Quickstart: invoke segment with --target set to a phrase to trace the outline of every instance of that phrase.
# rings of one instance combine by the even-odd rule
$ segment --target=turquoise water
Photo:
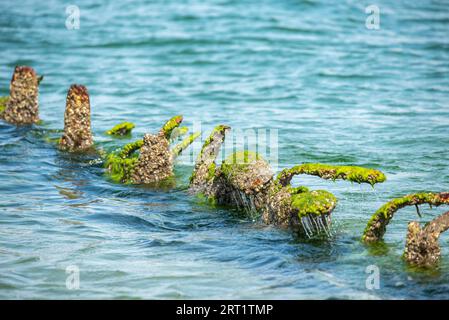
[[[40,110],[44,125],[32,128],[16,128],[0,122],[0,298],[225,298],[308,299],[449,298],[449,237],[442,235],[443,260],[438,271],[421,274],[408,269],[401,259],[408,221],[419,219],[413,208],[401,210],[389,226],[383,250],[372,250],[358,241],[369,218],[382,203],[396,196],[422,190],[449,191],[449,3],[444,1],[375,1],[380,9],[380,30],[370,30],[365,27],[365,7],[373,3],[365,1],[299,1],[288,0],[220,1],[130,1],[106,5],[99,1],[74,1],[81,11],[79,30],[66,30],[65,1],[0,2],[0,23],[0,95],[6,95],[14,65],[30,65],[46,77],[40,87]],[[333,216],[333,237],[327,241],[297,240],[288,232],[243,218],[231,210],[211,208],[185,193],[192,164],[181,160],[177,167],[178,187],[168,192],[114,184],[104,176],[100,165],[90,165],[87,159],[61,153],[43,139],[48,129],[62,129],[66,91],[72,82],[87,85],[91,96],[93,130],[98,144],[110,149],[128,140],[112,141],[103,132],[122,120],[133,121],[137,126],[132,138],[136,139],[146,132],[154,132],[172,115],[183,113],[187,124],[201,122],[204,136],[217,124],[226,123],[236,130],[252,128],[278,129],[278,170],[306,161],[369,166],[386,172],[389,181],[375,188],[342,182],[331,182],[304,176],[294,182],[331,191],[340,199]],[[365,285],[368,265],[376,265],[380,271],[380,290],[368,290]],[[77,266],[80,271],[80,290],[66,289],[67,266]],[[445,208],[423,209],[423,222],[444,212]]]

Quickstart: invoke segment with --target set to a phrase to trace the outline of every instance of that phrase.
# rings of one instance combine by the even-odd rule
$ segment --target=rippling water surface
[[[81,11],[80,30],[66,30],[65,1],[2,1],[0,5],[0,95],[6,95],[14,65],[30,65],[46,77],[40,87],[41,127],[17,128],[0,122],[0,298],[274,298],[297,299],[356,298],[449,298],[449,237],[442,235],[443,262],[436,272],[418,273],[408,269],[401,259],[408,220],[418,219],[413,208],[402,210],[389,226],[384,247],[377,251],[364,246],[359,240],[367,220],[382,203],[393,197],[420,190],[449,190],[449,6],[447,1],[375,1],[381,11],[380,31],[365,28],[367,1],[298,1],[291,0],[217,1],[124,1],[107,5],[100,1],[75,0]],[[326,188],[340,199],[333,216],[333,237],[326,241],[296,240],[290,233],[243,218],[231,210],[207,206],[185,192],[192,164],[181,160],[177,167],[178,188],[167,192],[115,184],[104,176],[100,165],[91,165],[86,159],[61,153],[44,140],[50,129],[62,129],[66,92],[71,83],[86,84],[91,96],[93,130],[98,144],[108,147],[119,146],[128,140],[111,141],[103,132],[120,121],[133,121],[137,126],[132,138],[157,130],[170,116],[182,113],[188,124],[201,121],[204,135],[216,124],[225,123],[236,129],[260,128],[279,129],[279,169],[304,162],[318,162],[369,166],[385,171],[389,181],[375,188],[303,177],[294,181],[315,188]],[[380,271],[380,290],[366,290],[366,266],[377,265]],[[80,270],[80,290],[66,290],[66,267],[76,265]],[[424,209],[423,222],[443,212],[444,208]]]

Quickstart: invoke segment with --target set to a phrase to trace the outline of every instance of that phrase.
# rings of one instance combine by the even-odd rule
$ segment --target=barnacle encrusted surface
[[[277,225],[286,228],[288,227],[297,233],[305,235],[309,237],[322,232],[329,234],[330,222],[331,224],[330,215],[337,203],[337,200],[333,194],[323,190],[317,190],[311,191],[306,187],[302,186],[296,187],[292,187],[291,185],[283,186],[275,182],[271,185],[266,197],[266,204],[263,208],[263,212],[262,217],[265,223]]]
[[[432,268],[436,266],[440,260],[441,254],[441,249],[439,243],[439,235],[449,229],[449,211],[428,222],[422,229],[418,222],[414,221],[409,223],[405,249],[403,256],[407,263],[413,266],[428,268]]]
[[[249,151],[240,151],[230,155],[221,165],[221,171],[230,186],[238,190],[247,194],[254,194],[259,192],[273,177],[273,173],[269,165],[260,155],[255,152]]]
[[[167,121],[156,135],[150,134],[146,134],[143,139],[125,145],[120,151],[116,151],[109,154],[105,162],[105,166],[111,178],[115,181],[123,183],[142,184],[165,188],[174,186],[175,182],[173,172],[173,165],[174,159],[186,149],[200,134],[196,132],[188,136],[171,150],[169,146],[174,136],[178,137],[188,131],[188,129],[178,128],[183,119],[181,115],[173,117]]]
[[[93,144],[93,139],[91,131],[91,125],[90,112],[91,114],[89,95],[86,87],[82,85],[78,85],[74,84],[69,88],[66,100],[66,108],[64,116],[64,131],[59,144],[60,149],[73,152],[74,151],[82,151],[90,148]]]
[[[273,174],[269,165],[260,155],[255,152],[249,151],[242,151],[231,154],[213,174],[213,166],[209,166],[209,171],[208,178],[214,178],[214,186],[216,191],[214,195],[218,204],[231,205],[243,210],[252,217],[257,216],[261,214],[261,210],[265,203],[266,190],[271,185]]]
[[[214,179],[216,166],[215,161],[221,146],[224,141],[226,133],[230,130],[230,127],[223,125],[217,125],[204,143],[196,161],[194,169],[190,178],[190,183],[189,190],[193,193],[206,193],[212,196],[214,192],[212,184]]]
[[[17,66],[14,71],[10,85],[10,96],[6,103],[4,112],[2,114],[2,118],[6,121],[13,124],[21,125],[37,123],[39,119],[38,91],[39,79],[33,68],[25,66]]]
[[[173,174],[173,168],[172,155],[169,148],[169,142],[163,134],[159,134],[155,135],[151,134],[145,134],[142,147],[140,148],[140,152],[137,163],[131,175],[131,179],[132,183],[141,184],[157,183],[172,176]]]

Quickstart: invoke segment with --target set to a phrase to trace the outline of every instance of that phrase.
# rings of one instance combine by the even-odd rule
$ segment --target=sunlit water
[[[421,190],[449,190],[449,7],[446,1],[375,1],[381,11],[380,30],[370,30],[365,27],[367,1],[295,1],[291,0],[217,1],[131,1],[104,5],[102,1],[72,1],[81,9],[80,30],[66,30],[66,1],[0,1],[0,95],[6,95],[14,65],[30,65],[46,77],[40,87],[40,110],[44,125],[25,129],[0,123],[0,298],[254,298],[317,299],[340,298],[449,298],[449,237],[442,236],[443,260],[438,271],[420,274],[407,268],[401,259],[408,221],[419,219],[414,208],[401,210],[389,226],[383,250],[366,248],[359,240],[366,222],[381,204],[393,197]],[[185,192],[192,165],[184,160],[177,167],[178,187],[168,192],[115,184],[106,178],[100,165],[90,165],[87,159],[61,153],[44,139],[50,129],[62,129],[66,92],[71,83],[86,84],[91,96],[93,130],[97,144],[106,148],[121,145],[129,140],[112,141],[103,132],[121,121],[133,121],[137,126],[132,139],[157,130],[170,116],[183,113],[187,124],[201,122],[204,136],[217,124],[228,124],[235,130],[253,128],[278,129],[279,170],[303,162],[316,162],[363,165],[384,170],[389,180],[375,188],[302,176],[294,182],[333,192],[340,201],[333,215],[333,237],[327,241],[307,241],[294,238],[289,232],[246,219],[229,209],[209,207]],[[67,266],[77,266],[80,271],[80,290],[66,289]],[[380,271],[380,290],[367,290],[367,266],[376,265]],[[441,208],[423,210],[423,222],[445,211]]]

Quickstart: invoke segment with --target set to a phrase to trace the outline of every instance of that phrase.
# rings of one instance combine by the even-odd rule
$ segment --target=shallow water
[[[65,1],[0,2],[0,42],[2,46],[0,69],[0,94],[5,96],[14,65],[29,64],[46,77],[40,87],[40,110],[44,125],[32,128],[16,128],[0,122],[0,298],[254,298],[317,299],[340,298],[449,298],[449,237],[442,235],[443,261],[438,271],[421,274],[407,268],[401,259],[408,220],[418,219],[414,208],[402,210],[389,226],[384,247],[376,250],[363,246],[359,240],[368,218],[385,200],[411,192],[449,190],[449,6],[443,1],[376,1],[381,11],[380,30],[366,29],[364,7],[372,3],[356,1],[296,1],[290,0],[224,1],[131,1],[105,5],[100,1],[75,1],[81,11],[80,30],[66,30]],[[211,207],[185,193],[192,164],[183,157],[177,166],[178,188],[167,192],[115,184],[104,176],[100,165],[90,165],[87,159],[60,153],[44,139],[50,129],[62,129],[66,92],[72,82],[86,84],[91,95],[92,123],[97,143],[111,149],[128,140],[112,141],[103,132],[122,120],[135,122],[134,140],[146,132],[154,132],[172,115],[183,113],[187,123],[201,122],[204,136],[217,124],[226,123],[235,130],[253,128],[278,129],[278,170],[303,162],[316,162],[362,165],[380,169],[388,175],[388,182],[374,187],[302,177],[294,182],[331,191],[340,201],[333,215],[333,237],[326,241],[301,240],[284,231],[243,218],[231,210]],[[380,290],[368,290],[365,285],[368,265],[376,265],[380,271]],[[80,290],[66,289],[67,266],[77,266],[80,271]],[[427,221],[445,210],[424,208],[422,221]]]

